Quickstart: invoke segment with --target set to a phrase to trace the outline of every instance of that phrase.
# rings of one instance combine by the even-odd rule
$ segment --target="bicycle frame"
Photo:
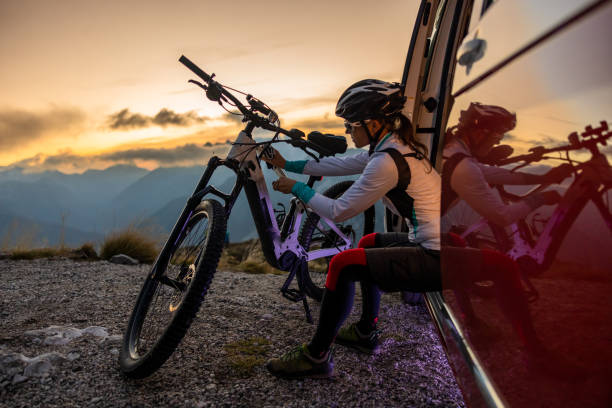
[[[569,229],[588,202],[593,201],[611,231],[612,231],[612,216],[609,210],[604,204],[602,197],[606,192],[612,188],[612,169],[607,161],[605,156],[598,152],[590,160],[578,166],[579,172],[556,207],[553,213],[546,223],[543,230],[536,241],[534,241],[524,220],[511,224],[509,237],[498,237],[496,231],[500,227],[492,226],[493,231],[498,241],[504,240],[508,246],[503,248],[508,256],[517,261],[535,263],[538,271],[542,271],[550,267]],[[463,238],[480,229],[488,223],[484,218],[470,227],[462,234]],[[548,186],[541,186],[531,191],[528,195],[541,190]]]
[[[244,130],[240,132],[232,148],[225,159],[214,156],[210,159],[205,170],[192,195],[188,200],[164,247],[158,256],[160,260],[167,262],[168,256],[179,237],[193,211],[206,195],[212,195],[222,199],[225,205],[226,217],[229,217],[233,206],[243,187],[253,217],[266,261],[273,267],[286,271],[292,271],[298,260],[309,261],[315,259],[334,255],[352,246],[352,241],[330,220],[320,215],[320,223],[325,224],[342,239],[343,244],[332,248],[320,249],[308,252],[300,243],[298,239],[299,229],[303,215],[308,209],[296,198],[292,198],[289,210],[284,218],[282,225],[278,225],[257,154],[257,145],[251,135],[254,125],[248,122]],[[221,191],[208,183],[214,172],[220,166],[225,166],[232,170],[237,176],[234,187],[229,194]],[[312,187],[318,178],[310,176],[307,184]],[[285,174],[279,169],[275,169],[280,176]],[[288,280],[293,279],[293,272]]]

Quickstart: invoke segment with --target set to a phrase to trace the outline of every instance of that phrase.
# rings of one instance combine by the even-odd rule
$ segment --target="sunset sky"
[[[333,115],[336,99],[345,87],[358,80],[368,77],[400,81],[418,5],[417,1],[349,1],[344,2],[244,1],[218,2],[189,0],[136,2],[128,1],[59,0],[55,1],[0,1],[0,168],[17,165],[31,170],[56,169],[66,172],[80,172],[88,168],[104,168],[117,163],[128,163],[148,167],[202,163],[211,150],[223,149],[225,139],[234,139],[239,123],[228,119],[220,107],[206,100],[198,90],[186,82],[194,76],[177,61],[182,53],[209,73],[215,73],[219,81],[257,96],[279,112],[284,128],[298,127],[305,131],[317,129],[342,133],[342,122]]]

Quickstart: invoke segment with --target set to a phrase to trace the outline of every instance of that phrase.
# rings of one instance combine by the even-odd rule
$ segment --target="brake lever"
[[[198,81],[191,79],[187,81],[189,82],[187,83],[192,83],[198,86],[204,90],[205,91],[207,91],[208,87],[207,86],[203,84]]]

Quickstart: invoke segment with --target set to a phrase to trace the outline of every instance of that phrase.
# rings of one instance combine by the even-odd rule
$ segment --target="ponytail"
[[[386,124],[395,132],[398,134],[400,140],[403,144],[407,145],[414,151],[421,156],[429,163],[430,171],[432,166],[428,158],[428,150],[426,146],[415,138],[411,121],[404,115],[401,113],[393,117],[385,119]]]

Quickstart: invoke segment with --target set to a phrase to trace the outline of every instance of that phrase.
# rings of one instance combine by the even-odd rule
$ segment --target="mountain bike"
[[[493,164],[503,166],[515,166],[510,170],[515,171],[532,163],[550,159],[562,160],[573,166],[574,178],[550,216],[546,218],[534,216],[529,223],[526,219],[519,220],[505,229],[483,219],[459,232],[460,236],[472,246],[488,246],[503,252],[516,261],[521,271],[527,276],[535,276],[540,274],[551,266],[565,237],[573,223],[589,201],[593,202],[612,234],[612,218],[609,192],[612,187],[612,169],[605,155],[600,152],[598,145],[605,146],[612,135],[607,122],[601,121],[599,127],[587,126],[583,133],[573,132],[568,136],[569,144],[552,148],[538,147],[530,149],[530,153],[513,157],[498,157]],[[548,183],[537,187],[522,196],[508,193],[502,186],[496,186],[503,200],[507,201],[519,201],[550,186]],[[572,159],[570,153],[585,149],[590,152],[590,158],[583,162]],[[487,225],[494,236],[485,237],[480,233]],[[549,156],[557,152],[560,156]],[[505,149],[507,154],[512,150]]]
[[[232,114],[241,115],[245,127],[239,134],[226,158],[212,157],[194,191],[185,206],[145,280],[137,299],[124,336],[119,361],[122,372],[130,378],[145,378],[163,365],[181,341],[195,316],[212,282],[222,251],[226,235],[227,221],[238,195],[244,190],[257,231],[265,259],[273,267],[289,273],[281,289],[283,296],[292,301],[303,302],[307,320],[313,323],[306,296],[321,300],[326,269],[317,273],[309,271],[308,261],[325,260],[338,253],[353,246],[361,236],[374,231],[374,206],[355,217],[342,223],[335,223],[311,211],[298,198],[293,198],[287,211],[275,209],[272,204],[260,162],[261,155],[273,155],[270,146],[274,143],[288,143],[316,159],[346,152],[347,143],[344,137],[312,132],[307,137],[298,129],[287,130],[282,128],[277,114],[259,99],[218,82],[185,57],[181,56],[180,61],[203,81],[188,80],[204,90],[208,99],[215,102]],[[230,192],[224,192],[209,184],[212,174],[221,166],[229,168],[237,177]],[[344,181],[330,187],[322,194],[336,199],[351,185],[352,181]],[[262,142],[255,142],[252,131],[257,128],[274,132],[273,139]],[[322,178],[311,176],[306,183],[311,187]],[[229,91],[243,94],[246,104]],[[290,284],[296,277],[298,289],[291,289]],[[279,176],[284,176],[282,169],[273,168]],[[238,112],[228,110],[226,105],[236,108]],[[288,139],[279,139],[282,134]]]

